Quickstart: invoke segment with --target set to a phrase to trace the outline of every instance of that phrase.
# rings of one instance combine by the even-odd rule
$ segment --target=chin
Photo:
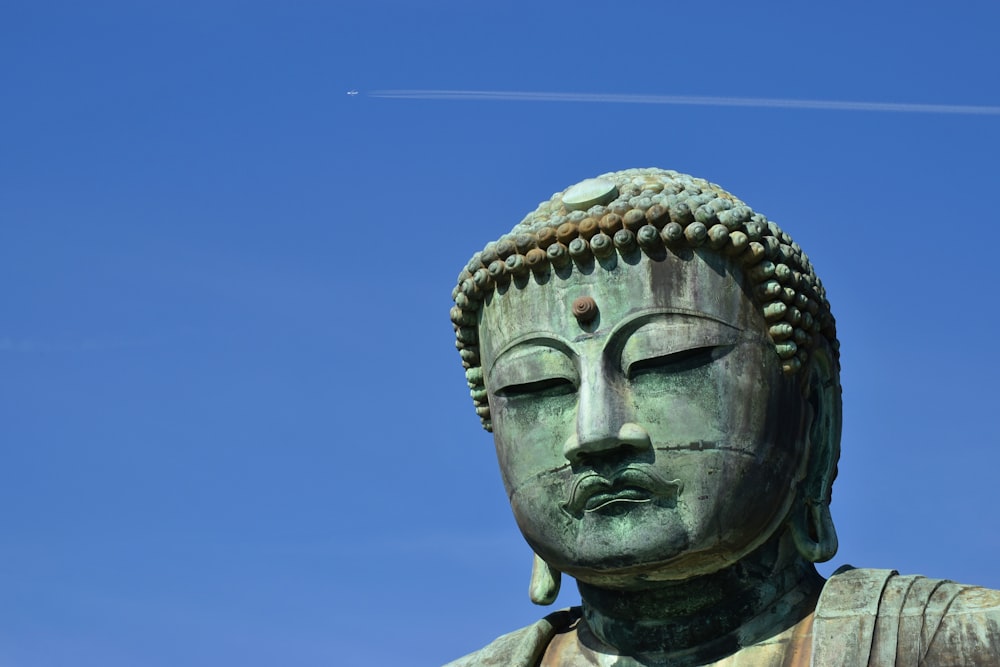
[[[565,531],[530,531],[530,527],[520,523],[523,535],[536,554],[558,570],[585,582],[627,587],[632,583],[650,579],[651,574],[675,562],[686,560],[690,554],[691,538],[690,533],[677,514],[676,510],[653,506],[633,507],[627,510],[585,514],[581,519],[574,519]],[[564,540],[554,542],[551,538],[555,533],[565,536]],[[683,574],[677,572],[676,578],[685,578]]]
[[[744,551],[734,551],[717,547],[701,550],[692,548],[689,542],[679,541],[672,543],[659,543],[647,545],[626,554],[620,550],[582,555],[570,564],[558,565],[551,563],[558,570],[583,582],[602,588],[628,590],[647,587],[654,582],[666,583],[687,581],[720,572],[736,564],[747,555]],[[746,552],[753,551],[749,545]]]

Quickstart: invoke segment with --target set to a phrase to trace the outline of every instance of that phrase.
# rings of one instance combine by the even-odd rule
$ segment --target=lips
[[[595,472],[585,473],[575,478],[570,484],[567,501],[562,505],[562,509],[569,514],[578,518],[585,513],[595,512],[616,503],[646,503],[658,500],[674,500],[683,488],[680,480],[667,480],[655,472],[635,466],[627,466],[608,478]]]
[[[649,490],[639,487],[628,486],[621,489],[613,490],[605,492],[598,492],[586,499],[582,510],[587,513],[599,510],[608,505],[615,502],[622,502],[641,503],[653,500],[653,495]]]

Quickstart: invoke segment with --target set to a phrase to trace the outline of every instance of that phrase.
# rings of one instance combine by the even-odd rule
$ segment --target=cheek
[[[531,484],[549,471],[569,465],[563,454],[563,446],[575,426],[576,398],[573,394],[536,400],[512,401],[490,395],[490,403],[493,420],[494,441],[501,473],[509,495],[525,484]]]
[[[630,381],[629,386],[635,421],[648,431],[655,448],[677,448],[703,441],[716,442],[725,440],[733,432],[732,421],[740,418],[738,405],[730,404],[726,399],[726,388],[720,380],[720,364],[711,364],[678,373],[663,374],[651,373],[639,376]]]
[[[737,554],[761,537],[771,535],[783,519],[787,504],[793,493],[795,464],[785,453],[717,450],[688,453],[675,458],[675,469],[679,477],[686,476],[690,483],[686,484],[679,507],[689,531],[693,550],[729,550]]]

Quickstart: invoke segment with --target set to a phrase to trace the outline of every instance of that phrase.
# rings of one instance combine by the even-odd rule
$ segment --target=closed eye
[[[566,378],[556,377],[526,383],[516,384],[506,386],[497,391],[496,395],[506,398],[519,397],[523,396],[540,397],[558,396],[570,394],[576,392],[576,386]]]
[[[678,373],[694,369],[708,364],[729,352],[734,347],[730,345],[716,346],[698,347],[660,356],[653,357],[636,361],[630,364],[627,371],[630,380],[649,373]]]

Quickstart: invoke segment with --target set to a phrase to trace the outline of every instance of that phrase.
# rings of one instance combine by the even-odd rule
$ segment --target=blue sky
[[[436,665],[465,653],[544,614],[526,599],[531,556],[510,518],[491,448],[468,398],[448,318],[452,281],[470,256],[557,190],[605,171],[645,165],[676,169],[718,182],[788,230],[811,257],[828,290],[841,333],[845,395],[843,453],[833,506],[842,549],[831,564],[886,567],[1000,588],[995,487],[1000,458],[995,227],[1000,115],[543,101],[388,99],[370,93],[397,89],[689,96],[999,106],[1000,9],[992,2],[686,3],[270,2],[38,2],[5,3],[0,29],[0,305],[0,508],[0,663],[3,667],[266,665]],[[569,583],[556,605],[575,603]]]

